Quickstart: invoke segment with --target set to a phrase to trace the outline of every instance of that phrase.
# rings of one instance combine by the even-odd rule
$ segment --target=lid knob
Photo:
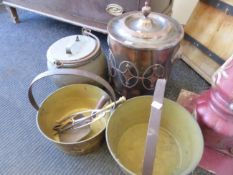
[[[145,4],[146,5],[142,7],[142,11],[143,15],[147,18],[148,16],[151,12],[151,7],[150,7],[148,2],[146,0]]]

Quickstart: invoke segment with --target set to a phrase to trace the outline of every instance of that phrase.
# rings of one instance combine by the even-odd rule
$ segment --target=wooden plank
[[[181,45],[182,59],[200,75],[207,81],[211,84],[212,84],[212,76],[214,73],[219,67],[219,65],[198,49],[189,42],[184,40],[181,43]]]
[[[233,16],[228,15],[221,11],[217,9],[202,2],[199,2],[185,27],[185,32],[197,40],[210,50],[218,55],[225,60],[226,60],[232,55],[233,51],[233,43],[232,45],[233,37]]]

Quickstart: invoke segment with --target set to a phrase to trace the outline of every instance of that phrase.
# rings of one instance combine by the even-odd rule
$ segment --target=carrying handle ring
[[[123,7],[118,4],[110,3],[112,4],[108,4],[106,7],[105,11],[110,15],[115,16],[119,16],[123,14],[124,12],[124,11]]]
[[[96,45],[93,52],[90,53],[83,58],[82,59],[72,60],[66,60],[58,59],[54,61],[54,65],[55,64],[57,68],[62,68],[74,66],[80,66],[89,62],[93,59],[98,56],[101,51],[100,46],[100,39],[99,41],[98,37],[91,33],[91,30],[87,29],[82,29],[82,35],[88,36],[92,38],[96,41]],[[66,53],[68,54],[72,54],[71,47],[77,42],[79,42],[79,39],[77,35],[75,42],[74,40],[74,42],[71,46],[67,46],[66,49]]]
[[[113,101],[116,101],[116,97],[114,91],[107,81],[97,75],[87,71],[74,69],[56,69],[54,70],[43,72],[36,76],[32,81],[28,89],[28,97],[31,104],[34,108],[38,111],[40,107],[38,105],[33,95],[32,90],[33,84],[43,78],[56,75],[72,75],[84,77],[92,80],[103,86],[105,88],[106,88],[110,96]]]

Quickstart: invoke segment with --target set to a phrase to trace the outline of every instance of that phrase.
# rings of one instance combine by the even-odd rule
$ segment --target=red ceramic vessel
[[[197,119],[202,129],[206,145],[213,147],[217,149],[222,149],[227,151],[228,153],[233,154],[233,56],[228,61],[223,64],[213,77],[215,84],[208,90],[202,93],[197,100],[196,107],[196,113]]]

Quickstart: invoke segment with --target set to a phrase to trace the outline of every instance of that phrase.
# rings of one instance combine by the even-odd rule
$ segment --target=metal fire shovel
[[[78,124],[74,126],[72,120],[76,120],[79,119],[84,118],[86,117],[82,114],[77,114],[79,115],[72,115],[67,117],[60,121],[54,126],[54,130],[55,130],[58,132],[60,141],[65,142],[75,142],[79,141],[84,138],[91,132],[91,128],[90,125],[86,125],[82,127],[78,128],[78,127],[83,125],[90,121],[86,120],[84,120]],[[97,104],[95,109],[101,109],[107,102],[110,99],[108,95],[105,95],[101,97]],[[94,115],[91,117],[95,117]]]

